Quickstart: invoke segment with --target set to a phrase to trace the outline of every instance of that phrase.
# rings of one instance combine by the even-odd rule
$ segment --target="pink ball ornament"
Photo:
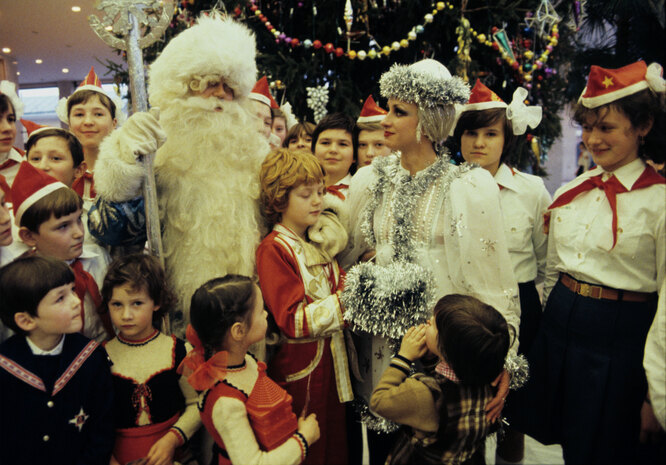
[[[554,51],[553,50],[553,46],[551,45],[549,45],[545,48],[550,52]]]
[[[543,65],[543,62],[539,60],[538,59],[535,63],[535,66],[538,68],[536,69],[541,69]]]

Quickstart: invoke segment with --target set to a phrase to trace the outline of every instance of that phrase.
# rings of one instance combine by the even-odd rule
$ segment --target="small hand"
[[[415,326],[408,329],[403,338],[399,352],[400,355],[411,361],[417,360],[425,354],[427,350],[425,339],[426,325],[423,324]]]
[[[180,443],[178,436],[172,432],[168,432],[153,445],[146,456],[146,460],[145,465],[172,465],[175,450]]]
[[[494,423],[499,417],[504,406],[505,400],[509,390],[510,374],[504,369],[501,374],[490,384],[493,386],[498,386],[498,390],[496,395],[486,406],[487,419],[490,423]]]
[[[303,435],[309,446],[315,443],[320,437],[320,430],[318,422],[316,416],[317,415],[313,413],[305,417],[300,417],[298,420],[298,432]]]

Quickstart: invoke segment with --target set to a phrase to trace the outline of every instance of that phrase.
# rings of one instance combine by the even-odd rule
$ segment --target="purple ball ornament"
[[[280,33],[278,37],[278,38],[280,41],[284,41],[286,38],[286,34],[282,33]]]
[[[292,40],[290,37],[285,37],[284,40],[285,44],[290,45]]]
[[[532,84],[530,83],[526,83],[525,86],[528,90],[531,90],[532,88]]]

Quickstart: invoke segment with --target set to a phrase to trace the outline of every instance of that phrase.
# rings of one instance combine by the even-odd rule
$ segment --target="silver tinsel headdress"
[[[455,113],[454,104],[463,104],[468,101],[470,93],[469,85],[460,78],[452,75],[445,66],[433,59],[425,59],[410,65],[395,64],[385,73],[380,77],[380,94],[386,98],[394,98],[409,103],[417,104],[419,111],[419,126],[416,139],[420,141],[420,133],[423,132],[433,143],[438,144],[444,141],[448,135],[455,119]]]

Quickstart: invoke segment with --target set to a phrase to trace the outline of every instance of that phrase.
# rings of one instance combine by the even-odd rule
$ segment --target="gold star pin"
[[[614,85],[614,83],[612,77],[608,76],[606,76],[603,81],[602,84],[603,84],[605,88],[607,88],[613,85]]]

